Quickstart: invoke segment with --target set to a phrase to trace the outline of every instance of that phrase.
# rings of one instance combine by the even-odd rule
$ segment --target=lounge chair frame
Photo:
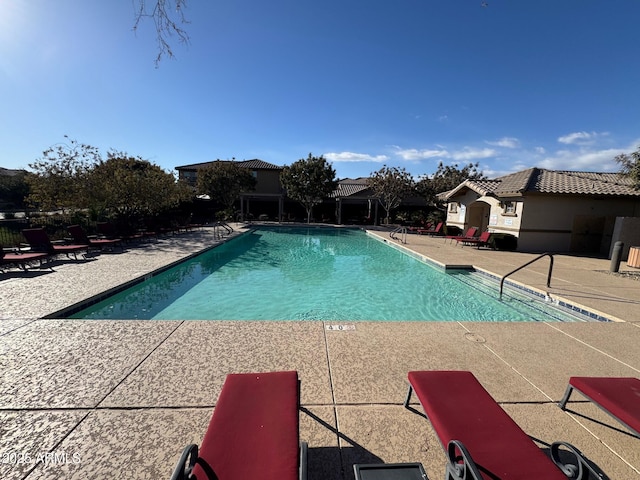
[[[478,249],[482,246],[490,246],[491,233],[487,231],[481,233],[478,237],[468,238],[456,238],[456,245],[460,243],[464,246],[471,246],[475,245]]]
[[[43,268],[43,261],[50,256],[46,253],[42,253],[22,252],[18,250],[7,252],[6,253],[0,244],[0,271],[4,271],[4,267],[13,265],[26,271],[27,270],[26,265],[36,261],[39,261],[39,268]]]
[[[68,226],[67,230],[72,237],[75,244],[82,245],[86,245],[88,250],[94,248],[101,251],[105,248],[112,248],[118,247],[122,251],[124,250],[122,246],[122,239],[118,238],[113,238],[109,239],[105,238],[90,238],[82,227],[76,224]]]
[[[458,242],[468,240],[473,240],[477,239],[478,227],[469,227],[463,235],[447,235],[443,238],[445,238],[445,243],[448,239],[451,244],[454,240]]]
[[[452,438],[445,439],[446,434],[438,430],[438,423],[429,418],[430,412],[416,391],[416,395],[424,410],[424,414],[410,406],[411,397],[415,390],[411,382],[411,373],[419,374],[423,372],[410,372],[409,376],[410,382],[404,403],[404,407],[429,419],[445,450],[448,462],[445,471],[445,480],[484,480],[496,478],[494,474],[489,472],[484,477],[481,472],[487,470],[479,466],[485,462],[483,458],[474,459],[471,453],[462,441]],[[550,445],[551,460],[567,478],[578,480],[588,480],[593,473],[594,478],[601,478],[577,448],[567,442],[555,442]],[[485,401],[489,399],[497,405],[492,415],[498,414],[512,422],[511,430],[517,429],[518,436],[527,436],[520,428],[484,389],[470,372],[436,372],[434,373],[451,374],[456,377],[456,381],[468,382],[468,396],[475,398],[483,396]],[[561,452],[570,454],[573,461],[569,463],[563,462],[560,457]],[[531,474],[527,475],[528,465],[520,465],[519,467],[522,471],[522,478],[532,478]],[[506,451],[504,455],[505,463],[513,462]],[[491,443],[493,439],[487,438],[487,443]],[[466,378],[462,378],[461,374],[467,374]],[[507,478],[521,478],[511,476]],[[442,418],[437,420],[442,423]]]
[[[88,245],[68,244],[54,244],[50,239],[44,228],[31,228],[29,229],[23,229],[22,233],[30,247],[31,251],[47,253],[51,256],[60,254],[64,254],[69,258],[72,253],[74,257],[77,261],[77,253],[84,251],[88,253]]]
[[[601,403],[603,398],[607,404],[613,403],[615,407],[622,408],[616,404],[617,399],[606,393],[596,392],[602,398],[598,399],[585,388],[580,385],[592,383],[593,377],[571,377],[564,395],[558,405],[562,410],[566,410],[566,405],[573,391],[576,390],[603,411],[615,419],[630,431],[636,437],[640,439],[640,429],[634,427],[630,425],[617,415],[609,408]],[[623,387],[627,387],[636,386],[640,389],[640,380],[636,378],[618,377],[605,378],[611,382],[617,382]],[[633,399],[637,401],[637,397],[632,392],[626,393],[623,391],[622,395],[634,395]],[[605,380],[601,377],[595,377],[599,380]]]
[[[414,231],[420,235],[437,236],[442,234],[442,230],[444,226],[444,222],[440,222],[434,227],[425,229],[423,228],[418,228]]]

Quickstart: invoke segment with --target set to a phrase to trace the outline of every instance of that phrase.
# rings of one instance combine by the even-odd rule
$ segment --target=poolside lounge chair
[[[566,442],[556,442],[550,446],[551,460],[495,401],[470,371],[413,371],[408,373],[409,389],[404,405],[408,409],[421,413],[409,406],[412,392],[416,394],[426,414],[447,453],[448,459],[445,478],[449,480],[566,480],[570,471],[577,475],[569,478],[586,479],[593,470],[586,462],[579,451]],[[564,447],[562,454],[568,450],[575,458],[576,465],[567,466],[559,461],[560,447]]]
[[[470,246],[475,245],[478,249],[482,246],[488,246],[490,241],[491,233],[487,231],[481,233],[479,237],[475,238],[456,238],[456,245],[461,242],[463,246],[468,245]]]
[[[201,480],[208,479],[233,480],[250,479],[273,480],[304,480],[306,476],[306,442],[299,443],[299,384],[297,371],[233,374],[227,376],[200,448],[195,445],[186,447],[170,480]]]
[[[38,253],[15,251],[9,252],[5,252],[0,244],[0,270],[5,265],[14,265],[22,268],[26,270],[26,265],[32,262],[38,261],[41,267],[42,265],[42,261],[48,257],[48,253]]]
[[[564,396],[558,405],[564,410],[571,394],[574,389],[578,391],[588,399],[616,419],[634,433],[636,437],[640,438],[640,379],[631,377],[571,377]]]
[[[89,238],[86,234],[83,228],[79,225],[72,225],[67,227],[68,232],[72,237],[75,244],[81,245],[85,245],[90,248],[97,248],[101,250],[105,248],[112,248],[116,246],[121,246],[122,239],[118,238]]]
[[[96,227],[98,232],[102,238],[111,239],[120,239],[126,241],[132,241],[139,240],[143,239],[143,234],[140,232],[128,232],[130,233],[119,232],[113,224],[109,222],[97,222]]]
[[[419,234],[422,235],[439,235],[441,232],[443,226],[443,222],[439,222],[435,227],[436,228],[429,228],[425,229],[419,228],[415,231]]]
[[[477,227],[471,227],[469,228],[468,228],[464,235],[449,235],[445,236],[445,241],[449,239],[452,243],[453,241],[454,240],[459,241],[467,239],[472,239],[476,238],[476,236],[478,229]]]
[[[77,259],[77,253],[83,251],[88,251],[88,245],[72,244],[53,244],[50,240],[46,232],[43,228],[22,229],[22,233],[30,247],[32,252],[43,252],[51,255],[64,254],[68,256],[73,253],[75,259]]]

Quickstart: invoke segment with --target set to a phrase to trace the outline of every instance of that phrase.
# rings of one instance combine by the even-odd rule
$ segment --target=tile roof
[[[536,168],[532,168],[490,180],[483,180],[477,181],[467,180],[450,192],[446,198],[450,198],[465,187],[475,191],[480,194],[501,197],[531,193],[619,196],[640,196],[640,189],[635,189],[631,180],[623,175],[616,173],[582,172],[576,171],[559,171]]]
[[[238,161],[236,162],[239,166],[255,170],[280,170],[283,168],[281,167],[262,160],[258,159],[251,159],[253,160]]]
[[[21,169],[20,170],[8,169],[1,167],[0,168],[0,175],[7,176],[14,176],[19,174],[20,173],[26,173],[26,171]]]
[[[193,170],[205,167],[212,164],[216,162],[234,162],[239,166],[254,170],[281,170],[281,167],[259,159],[253,159],[249,160],[238,161],[234,160],[218,160],[193,164],[178,166],[174,168],[177,170]]]
[[[368,180],[369,179],[361,177],[356,179],[348,179],[350,178],[343,179],[338,181],[338,186],[330,196],[330,197],[334,198],[339,197],[345,197],[354,196],[363,192],[369,189]]]

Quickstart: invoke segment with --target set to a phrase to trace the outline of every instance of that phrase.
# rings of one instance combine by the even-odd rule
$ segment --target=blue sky
[[[0,0],[0,167],[23,168],[41,156],[43,149],[65,141],[64,135],[105,151],[110,148],[141,156],[169,170],[179,165],[222,159],[261,159],[282,166],[313,153],[330,159],[340,178],[366,176],[385,165],[403,167],[416,176],[434,173],[439,162],[464,164],[475,161],[490,178],[531,167],[593,171],[617,171],[614,156],[640,147],[640,36],[637,32],[640,4],[637,0],[485,0],[419,0],[189,0],[186,12],[190,45],[173,44],[176,58],[154,63],[157,52],[154,27],[148,20],[134,34],[134,0]]]

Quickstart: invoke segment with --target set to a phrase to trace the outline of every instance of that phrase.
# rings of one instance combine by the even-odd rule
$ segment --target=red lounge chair
[[[419,228],[415,231],[419,234],[424,235],[439,235],[443,226],[443,222],[439,222],[434,229],[421,229]]]
[[[113,238],[109,239],[105,238],[89,238],[86,234],[83,228],[79,225],[72,225],[66,228],[72,237],[75,244],[81,245],[85,245],[90,248],[97,248],[101,250],[106,247],[112,248],[116,246],[121,246],[122,239],[118,238]]]
[[[550,447],[551,460],[493,399],[470,371],[413,371],[408,374],[410,386],[404,405],[408,409],[418,412],[409,406],[411,395],[414,391],[443,446],[447,451],[448,461],[445,478],[449,480],[568,480],[564,473],[566,466],[559,461],[560,445],[575,455],[576,465],[567,469],[579,474],[573,478],[589,479],[589,472],[593,472],[577,449],[564,442],[556,442]]]
[[[69,244],[60,245],[56,244],[52,244],[47,234],[43,228],[35,228],[31,229],[25,229],[21,231],[30,246],[31,251],[48,253],[50,255],[65,254],[68,256],[72,253],[77,260],[77,253],[83,251],[88,251],[88,247],[85,245]]]
[[[296,371],[283,372],[232,374],[227,376],[206,433],[199,449],[196,445],[190,445],[184,451],[171,480],[202,480],[206,479],[235,480],[259,479],[264,480],[304,480],[306,476],[306,443],[299,443],[299,383]]]
[[[4,265],[15,265],[26,270],[26,265],[37,260],[42,267],[42,260],[48,257],[48,253],[33,253],[16,251],[18,252],[5,252],[0,244],[0,268]]]
[[[482,246],[488,246],[491,234],[491,233],[487,231],[482,233],[481,233],[479,237],[475,238],[457,238],[456,240],[457,244],[462,242],[462,245],[475,245],[478,249]]]
[[[119,233],[113,224],[108,222],[97,222],[96,227],[98,232],[103,238],[110,239],[114,239],[118,238],[127,241],[132,241],[141,240],[143,237],[142,233],[138,232],[134,232],[130,234],[124,234],[124,232]]]
[[[476,227],[470,227],[466,232],[464,235],[460,236],[453,235],[449,236],[445,236],[445,240],[449,239],[452,243],[453,240],[459,241],[467,239],[472,239],[476,238],[476,236],[478,228]]]
[[[565,395],[558,405],[565,411],[567,402],[574,388],[625,426],[640,438],[640,379],[631,377],[571,377]]]
[[[419,229],[420,230],[427,231],[433,230],[434,228],[433,224],[431,222],[427,222],[421,221],[419,225],[412,225],[407,227],[408,232],[413,233],[417,233]]]

